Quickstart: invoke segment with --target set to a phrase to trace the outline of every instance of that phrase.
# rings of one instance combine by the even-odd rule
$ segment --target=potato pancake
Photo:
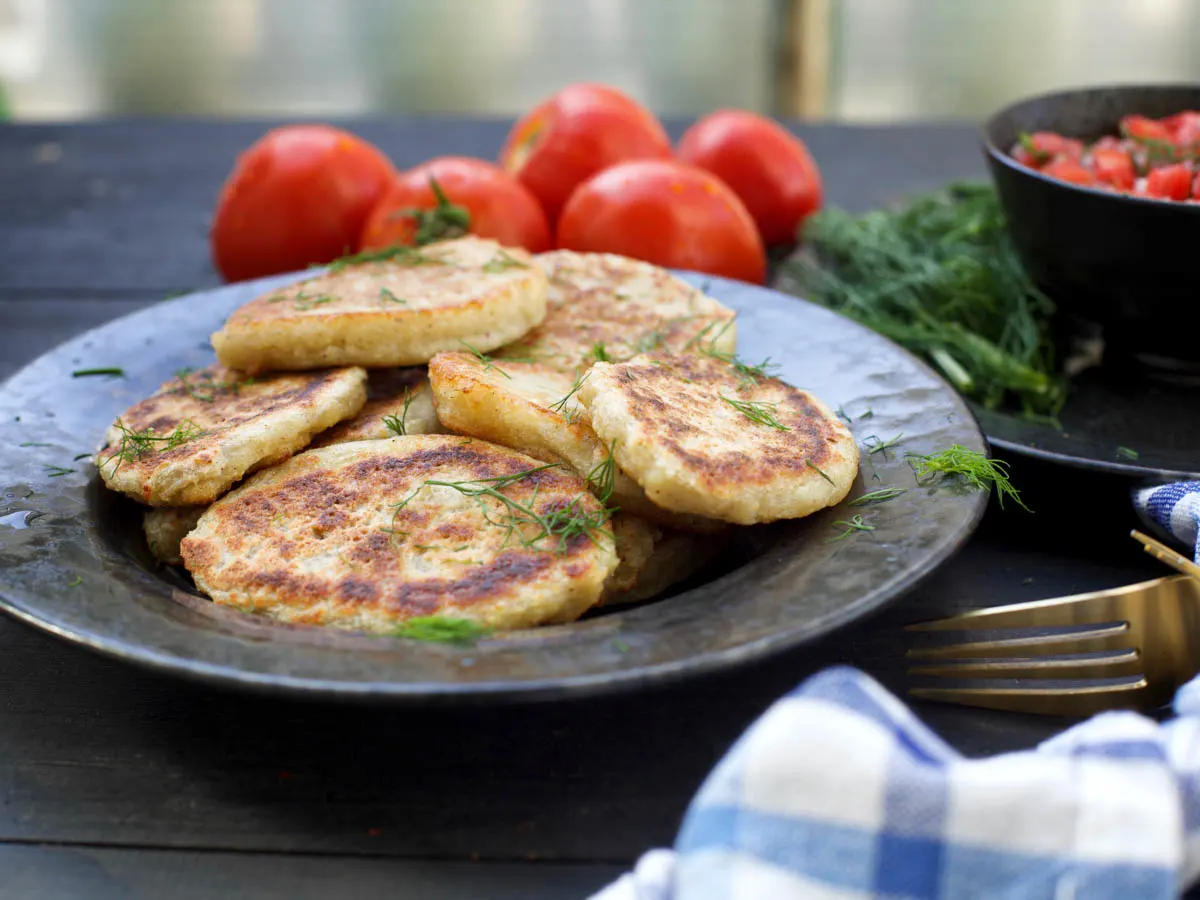
[[[366,401],[366,371],[355,367],[307,373],[276,374],[258,378],[217,365],[193,372],[181,372],[150,397],[127,410],[106,433],[106,446],[96,456],[97,469],[107,486],[150,506],[186,506],[211,503],[246,474],[287,458],[307,445],[317,433],[358,412]]]
[[[486,352],[521,337],[545,318],[547,277],[525,251],[471,236],[421,247],[368,252],[333,263],[323,274],[266,294],[237,309],[212,339],[217,356],[224,364],[249,371],[309,369],[349,365],[379,367],[425,364],[436,352],[470,345]]]
[[[395,436],[445,433],[436,416],[427,373],[424,367],[371,370],[368,374],[368,399],[359,414],[336,425],[319,436],[311,446],[316,447],[353,441],[381,439]]]
[[[680,353],[704,342],[723,352],[734,352],[736,340],[735,312],[661,267],[611,254],[554,251],[534,257],[549,278],[548,305],[545,321],[522,339],[501,349],[499,357],[532,360],[574,375],[598,361],[621,361],[658,348]]]
[[[606,511],[574,474],[488,442],[457,436],[422,435],[341,444],[309,451],[257,475],[210,507],[182,544],[182,556],[197,585],[216,602],[283,621],[386,633],[414,617],[447,616],[502,630],[575,619],[596,602],[617,561]]]
[[[206,506],[190,506],[188,507],[169,507],[153,508],[146,511],[143,521],[143,529],[151,554],[160,562],[171,565],[182,565],[182,559],[180,555],[180,542],[196,525]]]
[[[562,462],[589,483],[594,493],[623,511],[692,530],[712,530],[721,524],[676,514],[657,507],[628,475],[610,461],[610,450],[596,435],[587,412],[578,399],[578,381],[551,366],[539,363],[482,358],[465,353],[451,352],[437,355],[430,363],[429,372],[438,418],[448,429],[498,443],[548,462]]]
[[[705,354],[642,356],[621,364],[596,363],[577,392],[590,413],[592,427],[606,445],[612,445],[618,465],[640,485],[652,502],[671,510],[746,524],[801,517],[841,501],[849,491],[858,469],[858,447],[846,426],[819,400],[807,392],[745,367]]]

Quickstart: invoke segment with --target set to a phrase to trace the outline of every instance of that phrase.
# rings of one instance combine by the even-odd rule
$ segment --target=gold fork
[[[1002,683],[984,686],[910,687],[911,696],[987,708],[1056,715],[1085,716],[1102,710],[1120,708],[1152,710],[1169,702],[1176,689],[1200,671],[1200,566],[1144,534],[1132,532],[1150,554],[1184,573],[1108,590],[978,610],[953,617],[909,626],[908,630],[924,632],[963,632],[1019,629],[1024,633],[995,635],[955,643],[911,648],[905,656],[918,662],[907,670],[915,678],[991,679]]]

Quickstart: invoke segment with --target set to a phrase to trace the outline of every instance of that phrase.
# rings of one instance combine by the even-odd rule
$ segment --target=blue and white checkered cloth
[[[902,703],[864,673],[836,667],[816,675],[774,704],[721,760],[690,805],[673,850],[652,850],[626,875],[596,895],[595,900],[990,900],[994,898],[1061,900],[1122,900],[1175,897],[1200,876],[1200,678],[1184,686],[1175,697],[1175,718],[1163,724],[1131,712],[1105,712],[1031,750],[975,760],[964,758],[930,731]],[[1139,491],[1134,504],[1149,522],[1193,548],[1200,530],[1200,482]]]

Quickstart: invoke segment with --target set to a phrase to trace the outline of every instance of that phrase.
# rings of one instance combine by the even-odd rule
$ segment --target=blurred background
[[[1200,2],[1196,0],[0,0],[0,115],[25,121],[127,115],[316,116],[409,113],[516,115],[567,82],[596,79],[626,89],[662,115],[692,116],[727,104],[773,114],[859,121],[981,117],[1019,95],[1090,82],[1200,80]]]

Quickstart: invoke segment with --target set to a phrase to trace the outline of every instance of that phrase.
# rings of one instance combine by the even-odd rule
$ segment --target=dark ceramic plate
[[[986,503],[986,495],[946,485],[918,488],[903,453],[927,453],[959,444],[982,451],[984,440],[964,403],[931,369],[881,337],[822,308],[768,290],[707,278],[710,293],[739,311],[740,350],[756,362],[767,355],[782,363],[782,377],[814,392],[852,417],[859,442],[904,435],[896,450],[866,455],[853,497],[885,485],[903,485],[909,491],[879,506],[828,510],[804,520],[737,531],[729,540],[720,569],[669,598],[567,625],[492,637],[466,648],[271,624],[215,605],[195,593],[185,579],[153,565],[141,536],[139,507],[105,490],[88,462],[71,458],[95,448],[111,420],[183,366],[204,366],[212,357],[207,338],[235,307],[292,276],[181,297],[115,321],[56,348],[0,386],[0,607],[37,627],[115,657],[188,677],[272,691],[421,701],[565,696],[625,689],[729,666],[815,639],[898,598],[953,553],[975,528]],[[859,512],[875,529],[831,541],[842,529],[834,524]],[[126,377],[72,377],[73,369],[122,365]]]
[[[1003,456],[1013,453],[1056,464],[1148,481],[1200,478],[1200,407],[1197,403],[1200,387],[1168,381],[1137,370],[1091,369],[1071,381],[1071,394],[1060,416],[1061,429],[1010,414],[975,408],[974,412],[991,445]]]

